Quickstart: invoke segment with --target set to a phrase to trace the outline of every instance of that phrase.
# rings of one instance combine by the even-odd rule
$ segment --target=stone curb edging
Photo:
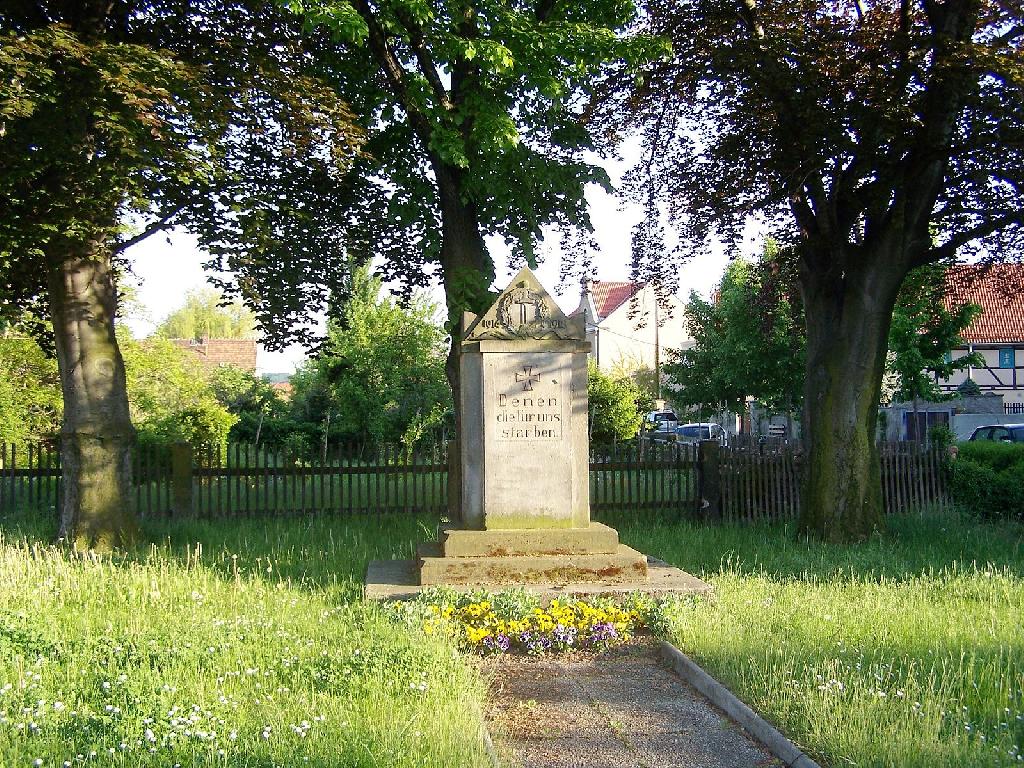
[[[481,735],[485,750],[491,763],[492,768],[501,768],[501,764],[491,735],[485,723],[481,726]]]
[[[492,736],[491,736],[483,710],[479,707],[474,706],[480,725],[480,738],[489,761],[492,768],[502,768]]]
[[[787,738],[676,647],[665,641],[660,641],[661,655],[683,679],[734,720],[789,768],[822,768]]]

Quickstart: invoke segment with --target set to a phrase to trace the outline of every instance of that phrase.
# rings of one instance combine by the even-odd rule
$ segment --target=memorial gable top
[[[464,341],[535,339],[584,340],[585,332],[582,323],[574,322],[567,318],[530,269],[524,267],[513,279],[488,310],[480,316],[469,315],[464,326]]]

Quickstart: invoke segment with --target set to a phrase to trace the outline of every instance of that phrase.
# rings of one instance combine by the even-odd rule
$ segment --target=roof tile
[[[982,307],[982,312],[963,333],[965,342],[973,344],[1012,343],[1024,342],[1024,264],[997,264],[993,265],[956,265],[946,273],[946,307],[962,306],[967,303],[974,303]]]
[[[602,281],[593,280],[588,285],[599,319],[604,319],[632,297],[642,288],[642,284],[630,282]]]

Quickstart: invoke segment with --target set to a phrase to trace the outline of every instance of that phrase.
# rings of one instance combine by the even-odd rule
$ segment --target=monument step
[[[646,556],[620,543],[614,553],[594,554],[528,555],[459,557],[443,557],[440,543],[426,543],[418,548],[420,585],[451,584],[508,585],[515,584],[548,583],[568,585],[584,583],[617,584],[646,584],[648,580]]]
[[[617,531],[604,524],[593,522],[586,528],[542,529],[520,529],[474,530],[455,528],[443,528],[440,534],[441,557],[493,557],[539,555],[614,554],[618,551],[619,543]]]

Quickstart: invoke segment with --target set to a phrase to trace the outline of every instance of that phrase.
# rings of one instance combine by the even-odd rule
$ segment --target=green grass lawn
[[[678,565],[710,581],[717,588],[713,599],[683,602],[669,613],[670,639],[819,760],[831,766],[1005,766],[1022,764],[1024,741],[1024,530],[1019,524],[978,524],[948,516],[891,518],[886,536],[857,546],[837,547],[797,541],[787,526],[703,527],[676,523],[644,524],[618,522],[624,542]]]
[[[484,685],[448,644],[402,629],[359,598],[365,563],[373,557],[409,557],[414,543],[432,536],[429,520],[397,516],[145,522],[146,545],[118,560],[77,559],[47,545],[53,530],[25,516],[0,518],[0,765],[200,766],[486,766],[478,729]],[[626,543],[682,566],[716,585],[713,599],[682,601],[666,609],[671,639],[823,763],[835,766],[1017,766],[1024,741],[1024,528],[1014,524],[983,524],[942,517],[892,519],[887,535],[858,546],[836,547],[797,541],[786,526],[706,527],[668,521],[639,523],[613,519]]]
[[[411,555],[413,541],[425,538],[422,522],[396,517],[377,520],[244,520],[209,523],[148,522],[144,530],[151,543],[121,560],[79,559],[46,545],[53,532],[24,519],[0,518],[0,766],[184,766],[486,766],[478,728],[484,686],[448,645],[401,629],[358,598],[366,561],[374,556]]]

